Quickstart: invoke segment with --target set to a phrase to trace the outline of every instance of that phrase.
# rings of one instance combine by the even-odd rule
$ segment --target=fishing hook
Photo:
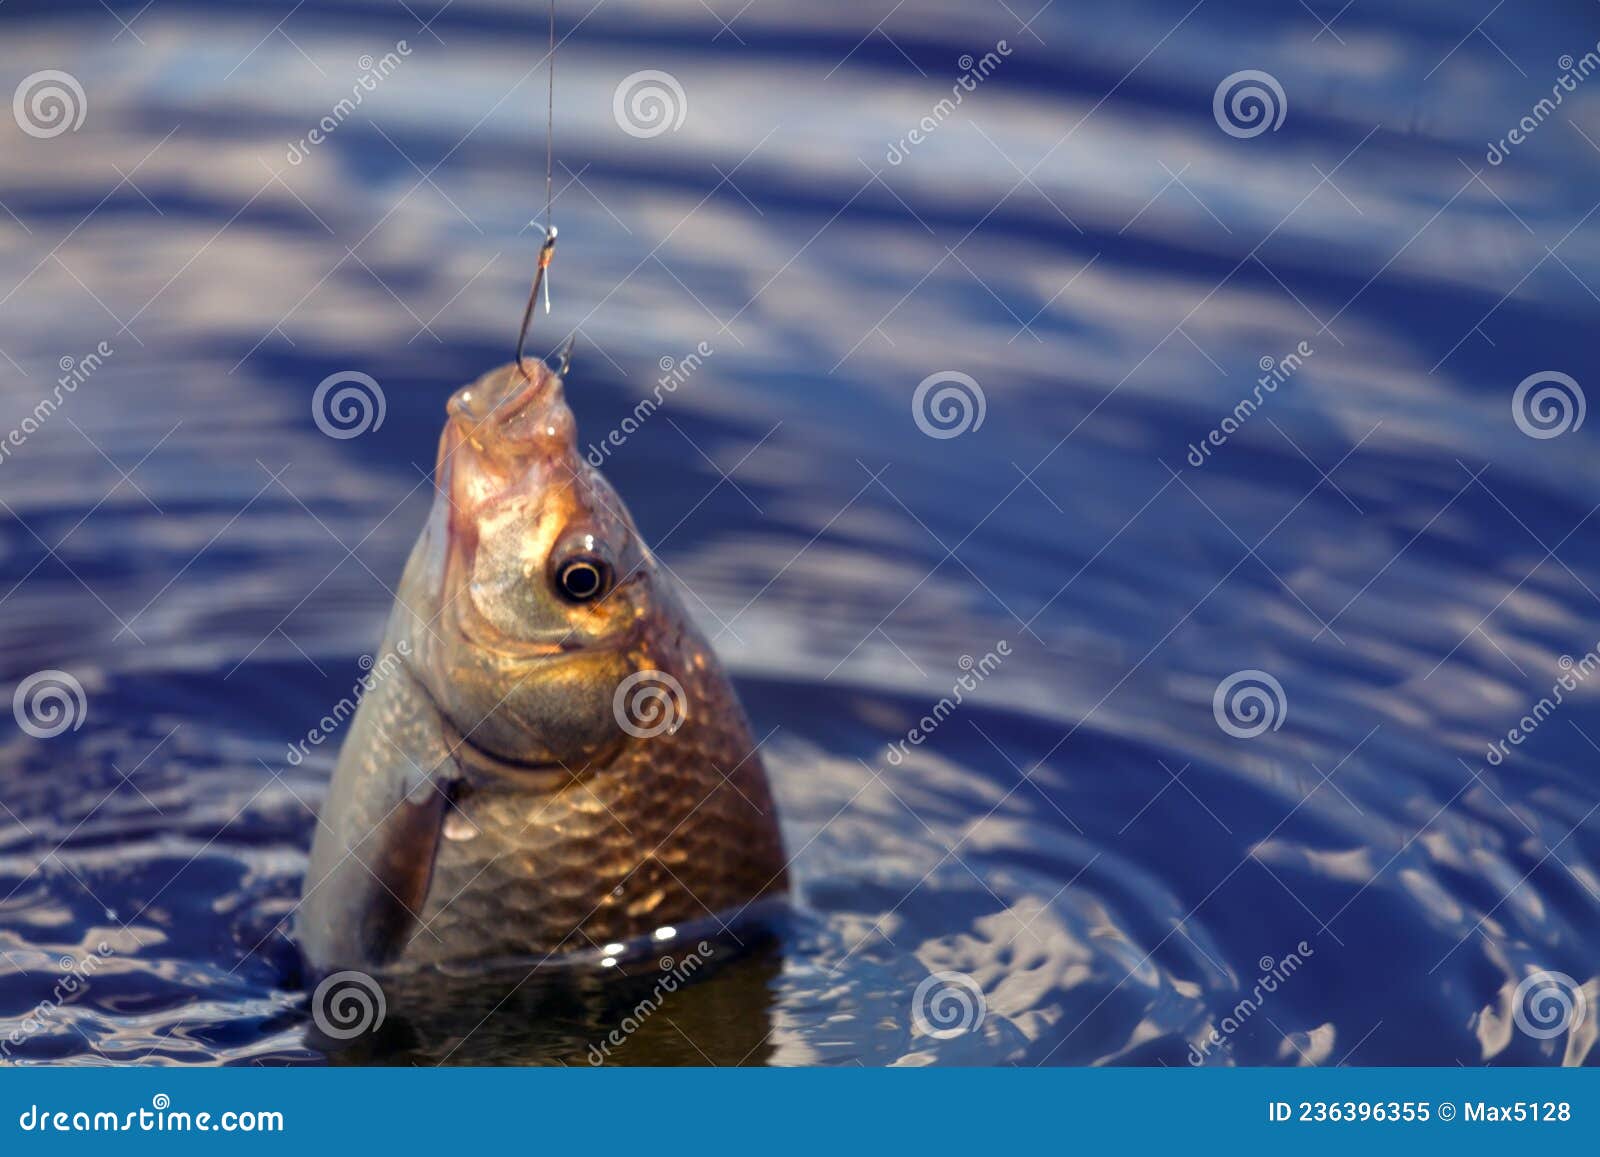
[[[540,251],[530,294],[524,313],[516,349],[516,363],[524,375],[528,377],[525,361],[525,346],[541,288],[545,289],[545,308],[547,315],[550,310],[549,291],[545,283],[546,273],[552,259],[557,238],[557,228],[552,224],[547,228],[545,239]]]

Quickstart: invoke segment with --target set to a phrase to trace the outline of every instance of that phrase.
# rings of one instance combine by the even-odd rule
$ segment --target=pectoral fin
[[[371,969],[397,958],[413,936],[430,887],[442,832],[457,786],[456,771],[437,711],[403,665],[365,694],[351,722],[315,836],[301,905],[296,915],[296,931],[311,970],[316,974],[346,968]]]
[[[385,964],[399,954],[415,929],[429,891],[444,823],[453,802],[453,785],[437,784],[420,793],[420,799],[406,799],[393,810],[352,856],[368,871],[372,884],[369,896],[357,910],[360,914],[359,941],[365,957],[375,964]]]

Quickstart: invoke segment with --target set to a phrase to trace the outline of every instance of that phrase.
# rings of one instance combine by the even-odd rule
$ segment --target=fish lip
[[[476,381],[455,392],[447,404],[448,419],[456,423],[464,435],[471,437],[504,427],[535,402],[559,396],[561,378],[542,362],[535,362],[531,366],[514,362],[483,375]]]

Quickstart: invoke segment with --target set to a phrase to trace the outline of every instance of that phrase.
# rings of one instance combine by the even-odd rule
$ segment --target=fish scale
[[[727,915],[781,883],[782,870],[761,845],[751,846],[737,835],[770,824],[775,810],[757,756],[746,759],[754,745],[721,671],[710,665],[697,679],[682,681],[693,712],[675,734],[633,740],[611,765],[583,773],[556,791],[476,792],[458,804],[478,834],[467,840],[445,840],[438,854],[434,887],[422,919],[440,939],[417,936],[408,957],[422,962],[449,958],[453,946],[472,940],[487,957],[539,955],[627,940],[664,926]],[[650,665],[672,670],[671,659],[657,655]]]

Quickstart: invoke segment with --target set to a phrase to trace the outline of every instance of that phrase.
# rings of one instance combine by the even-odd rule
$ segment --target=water
[[[1076,6],[626,4],[562,4],[553,314],[535,330],[541,350],[581,331],[571,393],[585,439],[599,443],[702,341],[713,352],[605,464],[736,675],[769,762],[798,881],[796,905],[647,1018],[608,1059],[628,1063],[1582,1063],[1595,1055],[1600,704],[1582,661],[1600,639],[1592,425],[1534,439],[1512,419],[1517,383],[1551,369],[1594,389],[1600,91],[1581,84],[1495,166],[1484,158],[1600,37],[1592,3],[1482,13],[1439,0],[1378,8],[1245,4]],[[0,461],[0,660],[7,689],[44,668],[70,672],[86,693],[82,726],[45,740],[7,726],[0,775],[0,1005],[13,1061],[318,1064],[287,924],[336,743],[286,754],[358,680],[423,512],[442,403],[451,388],[506,358],[538,238],[525,224],[542,203],[543,17],[507,3],[110,4],[13,0],[0,11],[0,80],[61,68],[80,80],[89,106],[80,130],[40,140],[0,125],[0,426],[19,429],[71,360],[112,352]],[[384,1034],[339,1061],[583,1063],[660,977],[650,956],[613,975],[463,980],[431,1009],[396,996]],[[309,403],[318,382],[341,370],[372,375],[387,401],[382,425],[348,440],[320,433]],[[1278,130],[1235,138],[1212,118],[1217,81],[1244,68],[1272,73],[1288,101]],[[612,115],[618,82],[646,68],[672,73],[688,101],[681,128],[636,139]],[[937,439],[913,422],[912,392],[942,370],[970,374],[985,395],[982,425]],[[1217,685],[1250,670],[1278,681],[1272,727],[1239,739],[1213,715]],[[1544,971],[1583,987],[1588,1014],[1543,1023],[1521,981]],[[1301,341],[1311,350],[1209,454],[1200,445]],[[889,754],[975,663],[991,673],[918,743]],[[1575,687],[1496,763],[1488,753],[1566,674]],[[989,51],[998,62],[947,117],[937,102]],[[387,52],[399,62],[347,116],[333,111]]]

